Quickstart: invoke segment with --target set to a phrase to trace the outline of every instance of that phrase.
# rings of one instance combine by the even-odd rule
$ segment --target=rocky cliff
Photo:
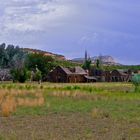
[[[96,63],[96,60],[99,59],[100,60],[102,64],[107,65],[121,65],[119,63],[115,61],[115,59],[111,56],[106,55],[104,56],[98,56],[92,57],[90,58],[92,62],[92,63]],[[85,59],[83,58],[76,58],[71,60],[74,62],[76,62],[83,63]]]
[[[56,59],[61,60],[66,60],[65,56],[57,54],[56,54],[49,52],[44,51],[36,49],[27,48],[23,48],[23,50],[28,52],[29,53],[41,53],[45,55],[46,56],[51,56]]]

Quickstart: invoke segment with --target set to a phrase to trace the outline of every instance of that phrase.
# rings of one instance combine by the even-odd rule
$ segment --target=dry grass
[[[79,91],[61,91],[57,90],[59,91],[50,92],[49,94],[50,96],[59,97],[63,97],[61,98],[66,97],[70,97],[76,99],[80,99],[89,100],[96,101],[103,100],[107,101],[108,99],[108,97],[101,94],[89,94],[85,92]]]
[[[6,99],[2,102],[1,106],[2,116],[7,117],[11,114],[10,113],[14,112],[16,109],[17,105],[14,97],[11,97],[10,96],[6,97]]]
[[[17,101],[17,105],[20,106],[30,106],[28,107],[40,106],[44,104],[44,98],[42,97],[40,98],[33,99],[25,98],[26,99],[18,98]]]
[[[110,116],[110,114],[109,113],[98,108],[94,108],[91,113],[91,115],[94,119],[98,119],[109,118]]]
[[[44,105],[44,99],[43,94],[39,91],[35,91],[31,90],[33,91],[23,90],[0,90],[0,114],[5,117],[11,116],[9,115],[14,112],[15,112],[17,107],[22,106],[26,106],[31,107],[40,106]]]

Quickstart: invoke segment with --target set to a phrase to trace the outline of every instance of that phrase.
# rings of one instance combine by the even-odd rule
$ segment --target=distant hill
[[[104,55],[106,56],[98,56],[92,57],[90,58],[92,62],[92,63],[96,63],[97,58],[98,59],[101,60],[102,64],[107,65],[122,65],[115,61],[115,60],[112,56]],[[75,58],[70,61],[81,63],[83,63],[85,59],[83,58]]]
[[[96,60],[99,59],[101,60],[102,64],[107,65],[122,65],[115,61],[115,60],[112,56],[106,55],[104,56],[97,56],[91,57],[91,60],[93,64],[96,63]],[[47,56],[51,56],[57,60],[66,60],[65,56],[57,54],[56,54],[49,52],[41,50],[28,48],[22,48],[23,50],[28,52],[29,53],[41,53]],[[76,63],[83,63],[84,62],[84,58],[75,58],[71,60],[71,62]]]
[[[36,49],[26,48],[22,48],[23,50],[28,52],[29,53],[41,53],[47,56],[52,56],[54,58],[58,60],[66,60],[65,56],[57,54],[56,54],[49,52],[44,51]]]

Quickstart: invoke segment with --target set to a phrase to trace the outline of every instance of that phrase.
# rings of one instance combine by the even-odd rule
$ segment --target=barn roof
[[[117,69],[118,72],[123,73],[128,73],[129,70],[127,69]]]
[[[114,70],[111,72],[117,71],[120,75],[125,76],[129,75],[126,73],[125,74],[126,70]]]
[[[129,75],[123,72],[118,72],[120,73],[120,75],[125,76]]]
[[[86,75],[87,74],[84,69],[78,66],[76,67],[75,68],[75,73],[77,74]]]
[[[61,66],[60,67],[66,74],[71,75],[77,74],[78,75],[86,75],[87,74],[84,69],[78,66],[74,67],[74,71],[71,71],[70,68],[66,68]]]
[[[97,82],[97,78],[93,76],[85,76],[86,79],[91,80],[96,80]]]
[[[60,66],[60,67],[65,73],[69,75],[73,73],[67,68]]]

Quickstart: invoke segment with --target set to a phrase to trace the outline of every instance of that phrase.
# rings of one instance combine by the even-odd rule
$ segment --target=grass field
[[[140,140],[140,93],[135,93],[133,85],[130,83],[100,83],[78,84],[64,84],[44,83],[40,85],[33,83],[20,84],[2,83],[0,87],[0,140],[5,140],[30,139],[28,140],[36,139],[47,140],[45,139],[54,140],[84,140],[89,139],[94,140]]]

